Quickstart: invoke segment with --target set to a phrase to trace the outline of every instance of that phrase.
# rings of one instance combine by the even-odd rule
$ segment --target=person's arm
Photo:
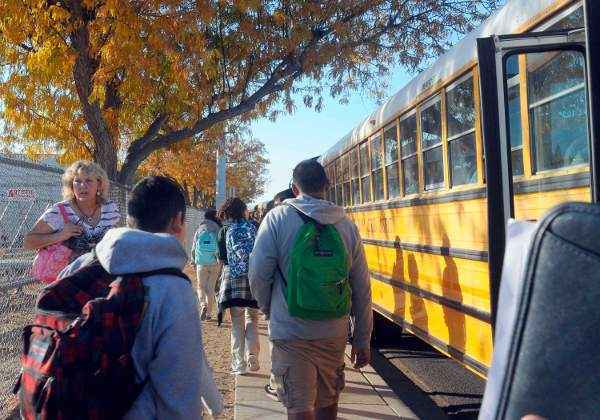
[[[81,227],[70,222],[65,225],[61,230],[57,231],[54,229],[44,221],[40,219],[36,223],[30,232],[25,235],[23,245],[26,250],[36,250],[56,243],[63,242],[71,238],[71,237],[80,235],[84,232]]]
[[[199,418],[202,410],[202,399],[208,404],[210,411],[216,415],[222,411],[222,399],[216,386],[204,352],[201,325],[194,293],[190,293],[188,283],[169,290],[170,298],[163,300],[164,311],[168,311],[167,306],[177,307],[177,315],[166,327],[153,329],[157,335],[151,360],[148,366],[148,382],[125,419],[142,419],[149,418],[179,420]]]
[[[190,257],[189,255],[190,260],[190,264],[195,266],[195,248],[198,234],[198,230],[197,229],[193,237],[191,250],[190,251]]]
[[[272,286],[274,279],[274,275],[278,261],[277,247],[274,235],[274,225],[273,218],[268,214],[261,224],[259,228],[249,262],[249,281],[252,295],[257,300],[259,307],[265,314],[269,315],[272,290]]]
[[[349,275],[352,292],[352,310],[355,320],[354,334],[352,348],[352,357],[355,367],[362,367],[370,362],[370,342],[373,325],[373,320],[370,278],[361,238],[356,226],[352,224],[354,240],[354,248],[351,255],[352,261]]]

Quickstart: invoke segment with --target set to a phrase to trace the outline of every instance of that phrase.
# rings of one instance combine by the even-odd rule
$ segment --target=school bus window
[[[332,202],[336,201],[335,200],[335,178],[333,175],[333,164],[329,164],[327,167],[327,179],[329,182],[329,188],[327,191],[327,199]]]
[[[358,153],[358,147],[356,147],[351,150],[350,155],[351,177],[351,186],[352,204],[356,205],[360,203],[360,189],[359,185],[360,181],[359,160]]]
[[[382,144],[382,139],[380,133],[376,137],[372,138],[370,147],[371,153],[371,168],[373,180],[373,201],[384,200],[383,167]]]
[[[421,122],[421,144],[423,157],[425,190],[431,190],[443,187],[444,177],[441,130],[441,102],[439,96],[433,103],[422,109],[420,114]]]
[[[342,158],[342,171],[343,193],[343,202],[344,206],[351,206],[350,185],[350,161],[349,163],[350,154],[346,153]]]
[[[584,58],[581,53],[573,51],[538,53],[527,54],[529,108],[534,167],[537,172],[583,164],[589,162],[587,115],[587,109],[585,85]]]
[[[398,158],[398,140],[396,123],[386,128],[384,132],[384,159],[386,167],[387,188],[388,192],[388,198],[394,198],[400,195],[399,173]]]
[[[333,178],[331,175],[331,171],[332,165],[327,165],[325,168],[325,173],[327,176],[327,180],[329,183],[329,187],[327,187],[327,200],[329,201],[333,201],[331,197],[333,196],[332,191],[336,191],[333,182]]]
[[[414,194],[418,192],[418,174],[417,151],[416,145],[417,133],[417,127],[416,114],[413,114],[400,121],[400,141],[402,164],[402,175],[405,195],[410,194]]]
[[[343,205],[343,201],[342,178],[342,159],[338,158],[335,163],[336,169],[336,199],[335,201],[337,205],[341,206]]]
[[[362,143],[360,146],[359,152],[360,156],[360,169],[361,179],[362,199],[362,203],[368,202],[371,200],[370,185],[369,159],[368,152],[368,146],[367,142]]]
[[[475,140],[475,111],[473,91],[473,79],[470,77],[452,87],[447,92],[447,108],[450,173],[451,177],[452,185],[463,185],[477,182],[477,170]]]
[[[523,157],[523,143],[521,117],[520,75],[518,55],[513,55],[508,58],[506,64],[507,89],[508,103],[508,122],[509,126],[508,133],[511,150],[512,172],[513,176],[519,176],[524,174]]]

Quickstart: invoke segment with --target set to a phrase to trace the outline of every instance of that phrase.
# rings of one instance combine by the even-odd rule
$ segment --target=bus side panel
[[[406,328],[441,351],[462,362],[483,377],[491,364],[492,354],[492,333],[490,324],[450,308],[431,301],[388,284],[372,279],[373,299],[375,309],[398,322]]]
[[[370,271],[387,277],[396,282],[403,283],[476,309],[482,312],[490,313],[489,284],[489,276],[487,263],[483,261],[476,261],[453,257],[399,249],[394,249],[365,244],[365,252]]]
[[[372,239],[398,241],[403,243],[482,251],[487,250],[487,211],[485,199],[477,199],[420,205],[378,210],[353,212],[349,215],[357,225],[363,239]]]

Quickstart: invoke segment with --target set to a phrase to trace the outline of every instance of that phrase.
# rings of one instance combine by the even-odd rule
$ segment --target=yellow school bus
[[[597,44],[597,34],[586,32],[586,22],[598,16],[598,5],[592,1],[512,0],[389,99],[320,157],[330,180],[328,199],[344,206],[361,231],[370,272],[374,310],[485,377],[491,362],[494,319],[504,243],[504,228],[507,217],[534,220],[559,202],[597,200],[596,176],[592,176],[596,154],[591,87],[590,65],[597,65],[597,53],[585,49],[592,36]]]

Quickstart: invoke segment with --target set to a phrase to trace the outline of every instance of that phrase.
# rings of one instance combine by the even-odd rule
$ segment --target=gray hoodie
[[[142,392],[124,418],[129,420],[138,419],[202,419],[202,401],[212,412],[222,412],[222,400],[213,380],[212,371],[207,362],[203,345],[197,298],[189,282],[172,275],[156,275],[144,278],[143,282],[146,289],[147,307],[133,346],[132,355],[138,382],[148,381]],[[187,260],[186,252],[174,236],[164,233],[153,233],[126,228],[109,230],[96,247],[96,255],[102,266],[110,273],[116,275],[151,271],[166,268],[183,268]],[[74,271],[91,257],[87,254],[77,260],[63,272],[62,276]]]
[[[200,235],[206,231],[212,232],[216,236],[221,228],[217,223],[212,220],[208,219],[204,219],[199,225],[194,235],[192,246],[190,254],[190,257],[193,263],[195,262],[195,248],[197,239]],[[215,260],[215,264],[219,261]]]
[[[249,277],[252,294],[258,302],[260,309],[270,317],[269,327],[271,340],[316,339],[346,337],[348,333],[348,318],[320,321],[306,320],[290,316],[284,292],[284,284],[277,268],[278,264],[282,272],[287,273],[290,261],[290,252],[297,234],[303,223],[301,218],[290,205],[312,218],[323,224],[334,224],[346,247],[350,261],[350,284],[352,292],[352,313],[355,318],[354,345],[361,348],[369,347],[372,325],[371,291],[369,275],[360,235],[356,226],[345,214],[343,208],[326,201],[302,194],[298,198],[285,200],[285,205],[280,205],[269,212],[261,223],[250,259]]]

